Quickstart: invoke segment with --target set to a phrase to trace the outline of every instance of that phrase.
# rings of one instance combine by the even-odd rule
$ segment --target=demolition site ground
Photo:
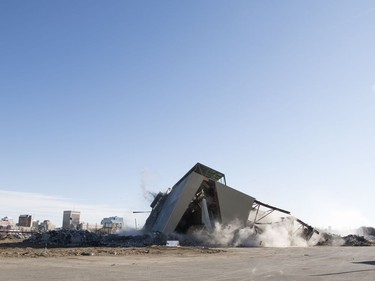
[[[363,281],[374,280],[375,270],[375,248],[371,246],[365,247],[357,247],[349,246],[345,247],[327,246],[272,248],[255,247],[245,248],[221,248],[148,246],[142,247],[117,247],[113,246],[48,248],[27,246],[21,241],[7,241],[3,240],[0,244],[0,254],[1,280],[17,281],[26,280],[37,280],[41,281],[54,280],[90,280],[94,281],[113,280],[237,280],[286,280],[290,281],[311,280],[359,280]]]
[[[35,234],[27,239],[14,235],[5,234],[0,237],[0,252],[1,280],[13,281],[30,280],[46,281],[51,280],[90,280],[94,281],[113,280],[271,280],[284,280],[292,281],[309,280],[359,280],[363,281],[374,280],[375,270],[375,251],[374,242],[357,235],[351,235],[344,237],[339,237],[326,234],[320,246],[304,247],[239,247],[211,248],[200,246],[167,247],[161,237],[144,236],[124,237],[113,235],[99,236],[82,231],[56,231],[43,234]],[[339,240],[346,246],[332,246]]]

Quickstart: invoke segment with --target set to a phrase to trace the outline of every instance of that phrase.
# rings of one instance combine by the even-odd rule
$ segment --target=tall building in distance
[[[18,226],[23,227],[31,227],[32,225],[32,216],[30,215],[20,215],[19,218],[18,222]]]
[[[65,229],[77,229],[79,224],[80,224],[80,212],[78,211],[73,211],[69,210],[63,212],[63,219],[62,228]]]

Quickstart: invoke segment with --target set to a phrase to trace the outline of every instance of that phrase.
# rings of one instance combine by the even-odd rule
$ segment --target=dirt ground
[[[161,246],[139,247],[79,247],[51,248],[33,247],[30,245],[24,244],[22,240],[13,240],[4,240],[0,241],[0,257],[27,258],[50,257],[60,257],[83,256],[130,256],[128,255],[139,256],[141,255],[146,256],[160,255],[179,256],[186,256],[198,254],[219,254],[224,252],[224,250],[201,247],[169,247]]]
[[[0,244],[0,280],[13,281],[36,280],[41,281],[60,280],[79,281],[84,280],[93,281],[144,280],[208,280],[217,281],[221,280],[288,281],[298,281],[305,280],[309,281],[324,280],[350,281],[354,280],[369,281],[375,280],[375,247],[371,246],[363,247],[344,247],[322,246],[299,248],[295,247],[285,248],[235,248],[213,249],[198,247],[184,247],[174,248],[163,246],[156,246],[135,248],[113,247],[46,248],[36,248],[28,247],[17,241],[7,241]]]

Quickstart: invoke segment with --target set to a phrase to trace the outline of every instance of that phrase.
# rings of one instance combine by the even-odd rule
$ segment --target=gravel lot
[[[56,248],[52,249],[20,247],[14,241],[10,243],[1,243],[0,251],[1,280],[13,281],[34,280],[44,281],[51,280],[91,280],[95,281],[110,280],[236,280],[286,280],[290,281],[313,280],[362,280],[375,280],[375,247],[336,247],[328,246],[301,248],[236,248],[214,249],[191,247],[169,248],[160,246],[136,248],[106,247],[68,248]]]

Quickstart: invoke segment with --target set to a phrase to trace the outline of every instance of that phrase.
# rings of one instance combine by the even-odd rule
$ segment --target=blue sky
[[[129,215],[129,210],[148,209],[149,202],[144,199],[142,186],[151,191],[164,190],[172,185],[198,161],[226,174],[227,184],[269,204],[289,210],[298,217],[316,226],[340,226],[375,225],[375,177],[374,170],[375,148],[375,4],[371,1],[324,1],[38,1],[0,1],[0,191],[15,197],[6,201],[19,207],[22,213],[32,212],[38,219],[46,219],[47,214],[32,206],[25,210],[17,196],[35,194],[42,200],[50,197],[65,200],[68,209],[84,206],[106,206],[105,211],[98,211],[97,217]],[[16,210],[10,214],[4,202],[0,206],[0,216],[17,216]],[[59,225],[63,211],[60,207],[50,215]]]

